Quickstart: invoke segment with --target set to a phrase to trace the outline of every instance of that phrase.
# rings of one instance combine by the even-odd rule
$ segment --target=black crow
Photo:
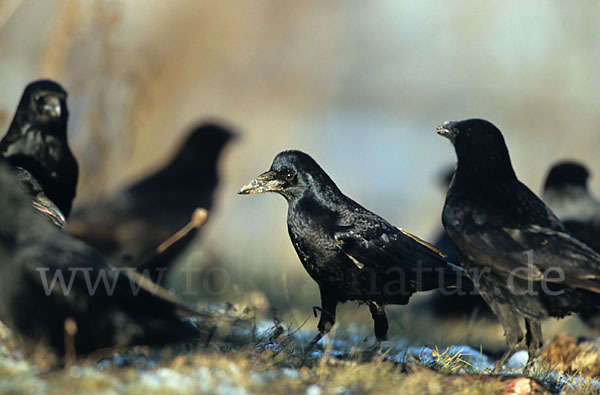
[[[457,169],[447,194],[442,216],[443,225],[463,256],[460,262],[467,271],[484,299],[490,306],[504,328],[508,349],[497,365],[499,369],[517,350],[526,346],[529,352],[528,369],[537,356],[543,342],[540,321],[547,317],[560,317],[599,305],[600,297],[600,255],[569,234],[561,222],[535,194],[516,178],[502,133],[489,122],[477,118],[458,122],[446,122],[436,130],[453,143],[457,157]],[[524,337],[520,324],[520,317],[525,319],[526,333]]]
[[[14,167],[19,167],[29,172],[42,189],[45,196],[55,204],[65,218],[69,216],[76,191],[78,176],[78,164],[69,147],[67,137],[67,127],[68,111],[66,101],[67,93],[58,83],[47,80],[39,80],[31,83],[25,88],[13,120],[5,136],[0,142],[0,153]]]
[[[332,180],[310,156],[298,151],[286,151],[277,155],[268,171],[260,175],[240,190],[240,194],[275,192],[283,196],[288,202],[287,224],[292,243],[304,267],[319,287],[321,296],[321,314],[318,326],[319,333],[309,347],[330,331],[335,321],[336,305],[341,302],[354,301],[368,305],[373,318],[375,335],[378,340],[386,340],[388,324],[384,309],[385,304],[407,304],[411,295],[415,292],[466,284],[467,279],[463,279],[462,270],[446,261],[443,254],[430,244],[407,232],[392,225],[382,218],[369,211],[343,194]]]
[[[32,208],[28,197],[11,174],[6,164],[0,162],[0,299],[0,320],[20,335],[35,344],[41,343],[51,347],[60,355],[67,353],[87,354],[103,348],[136,344],[163,345],[168,343],[194,340],[199,334],[198,329],[180,319],[181,315],[196,313],[175,302],[167,292],[143,277],[117,269],[100,253],[53,225]]]
[[[578,239],[598,252],[600,251],[600,202],[589,192],[587,183],[590,173],[584,165],[573,161],[559,162],[551,168],[544,185],[543,196],[544,201],[559,218],[570,232]]]
[[[219,125],[210,123],[200,125],[192,131],[170,163],[158,171],[101,202],[75,210],[67,226],[68,230],[106,254],[118,260],[139,261],[189,222],[190,217],[197,207],[211,210],[215,190],[218,183],[218,160],[222,151],[234,133]],[[189,243],[179,243],[177,247],[183,249]],[[191,233],[195,235],[196,227]],[[193,237],[185,237],[189,241]]]

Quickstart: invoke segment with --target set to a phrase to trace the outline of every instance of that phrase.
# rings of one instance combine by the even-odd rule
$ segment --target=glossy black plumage
[[[223,150],[234,134],[222,126],[215,124],[202,124],[193,130],[171,161],[163,168],[99,203],[76,209],[67,226],[68,230],[111,257],[120,260],[126,255],[130,261],[139,260],[152,251],[160,244],[188,223],[195,209],[199,207],[210,210],[213,204],[213,198],[218,182],[218,160]],[[186,240],[190,241],[197,230],[195,228]],[[182,250],[189,244],[178,243],[178,247]]]
[[[338,303],[352,300],[367,304],[373,317],[376,337],[381,340],[386,338],[388,325],[384,309],[385,304],[406,304],[414,292],[453,286],[462,281],[467,289],[469,285],[458,267],[447,263],[442,254],[431,245],[392,225],[344,195],[330,178],[310,156],[298,151],[286,151],[277,155],[268,171],[241,189],[240,194],[277,192],[288,201],[287,225],[292,243],[303,265],[309,274],[317,283],[321,292],[322,310],[318,326],[319,334],[315,340],[329,332],[335,321],[335,311]]]
[[[16,179],[33,200],[33,207],[39,211],[55,225],[60,228],[64,228],[66,224],[66,219],[60,209],[46,196],[42,187],[31,173],[20,167],[13,167],[13,173]]]
[[[47,80],[38,80],[29,84],[24,91],[12,122],[5,136],[0,142],[0,153],[12,166],[21,168],[29,172],[42,188],[45,196],[53,202],[60,210],[66,219],[69,216],[76,191],[78,176],[78,164],[69,147],[67,137],[67,127],[68,111],[66,101],[67,93],[58,83]]]
[[[495,317],[487,304],[476,292],[464,294],[454,293],[449,293],[442,291],[436,291],[432,297],[431,304],[434,313],[439,316],[445,318],[491,318]],[[447,256],[447,261],[458,264],[461,258],[458,249],[443,227],[438,232],[434,240],[433,244]],[[444,192],[447,191],[455,171],[454,165],[449,170],[445,171],[439,183]]]
[[[30,200],[18,185],[5,164],[0,162],[0,299],[0,320],[31,344],[42,343],[51,347],[60,355],[71,347],[70,351],[79,354],[85,354],[108,347],[141,344],[159,345],[192,340],[198,336],[198,330],[189,324],[180,320],[180,314],[195,313],[171,300],[170,296],[162,297],[155,293],[167,294],[164,290],[137,276],[130,277],[123,271],[116,271],[108,259],[90,247],[54,226],[31,207]],[[65,288],[61,288],[59,273],[63,276]]]
[[[457,169],[447,195],[442,217],[445,228],[463,256],[461,263],[468,271],[479,291],[503,326],[507,340],[508,350],[497,366],[503,365],[517,349],[527,346],[531,363],[537,355],[542,344],[540,320],[549,317],[560,317],[596,306],[600,300],[600,255],[568,233],[562,223],[536,195],[517,179],[511,164],[509,153],[501,133],[495,126],[484,120],[472,119],[459,122],[448,122],[438,128],[438,133],[452,141],[457,155]],[[520,318],[525,318],[526,332],[525,337],[520,326]]]

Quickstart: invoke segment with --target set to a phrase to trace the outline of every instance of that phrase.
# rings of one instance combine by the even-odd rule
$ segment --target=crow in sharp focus
[[[600,202],[589,193],[587,182],[590,174],[586,167],[579,163],[569,161],[556,164],[551,169],[546,179],[543,194],[544,201],[560,219],[568,230],[578,239],[597,251],[600,251]]]
[[[475,293],[463,294],[448,294],[442,291],[436,291],[432,296],[430,302],[435,314],[446,317],[465,318],[463,317],[494,318],[493,314],[481,296]],[[432,244],[447,255],[446,259],[451,262],[458,264],[461,258],[457,248],[445,229],[441,227]],[[444,172],[439,183],[444,192],[447,191],[455,170],[455,166],[450,166],[452,167]]]
[[[196,313],[172,300],[167,292],[143,277],[121,270],[116,270],[107,259],[90,247],[54,226],[31,207],[30,200],[17,183],[6,164],[0,162],[0,300],[0,320],[17,333],[34,343],[40,343],[50,346],[59,354],[69,353],[86,354],[103,348],[136,344],[162,345],[174,342],[193,340],[198,336],[198,330],[190,324],[180,320],[180,315]]]
[[[130,262],[141,259],[189,222],[190,217],[196,208],[211,209],[215,190],[218,183],[218,160],[224,147],[235,134],[220,125],[214,124],[203,124],[193,130],[169,164],[158,171],[102,202],[75,210],[67,226],[68,230],[106,254],[121,261],[125,255]],[[189,243],[180,243],[179,248],[183,249]],[[188,242],[193,237],[187,237]]]
[[[447,194],[442,216],[444,227],[463,255],[461,262],[504,328],[508,349],[497,365],[498,369],[519,349],[526,346],[529,352],[528,369],[538,354],[543,342],[540,321],[547,317],[562,317],[568,314],[597,306],[600,301],[600,255],[569,234],[561,222],[535,194],[517,179],[501,132],[493,125],[485,120],[472,119],[459,122],[446,122],[436,130],[453,143],[457,157],[457,169]],[[520,324],[520,317],[525,319],[526,333],[524,337]]]
[[[66,218],[69,216],[76,191],[78,176],[78,164],[69,147],[67,139],[67,127],[68,111],[66,101],[67,93],[58,83],[47,80],[39,80],[29,84],[24,91],[13,120],[5,136],[0,142],[0,153],[14,167],[19,167],[30,173],[35,180],[41,187],[45,196],[55,204]]]
[[[311,157],[299,151],[285,151],[276,156],[270,169],[242,188],[240,194],[275,192],[283,196],[289,204],[287,220],[289,234],[293,245],[304,267],[319,286],[322,306],[318,327],[319,333],[309,346],[313,345],[324,335],[328,333],[334,324],[337,304],[349,300],[367,304],[373,317],[375,335],[378,340],[386,340],[388,325],[384,309],[385,304],[407,304],[413,292],[464,285],[468,288],[470,281],[464,277],[460,268],[446,262],[443,254],[428,243],[409,233],[392,225],[382,218],[364,208],[343,194],[331,179]]]

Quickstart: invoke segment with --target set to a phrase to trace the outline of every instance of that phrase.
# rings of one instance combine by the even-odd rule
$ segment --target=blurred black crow
[[[529,352],[528,369],[537,356],[543,342],[540,321],[547,317],[562,317],[568,314],[597,306],[600,301],[600,255],[569,234],[561,222],[535,194],[517,179],[501,132],[493,125],[485,120],[472,119],[459,122],[446,122],[436,130],[453,143],[457,157],[457,169],[447,194],[442,219],[445,228],[463,256],[460,261],[503,326],[509,348],[496,366],[501,367],[517,350],[526,346]],[[526,333],[524,337],[520,324],[520,317],[525,319]]]
[[[470,282],[464,277],[461,269],[446,262],[442,253],[428,243],[409,233],[392,225],[382,218],[364,208],[343,194],[331,179],[311,157],[299,151],[286,151],[277,155],[268,171],[260,175],[240,190],[240,194],[275,192],[283,196],[289,204],[287,219],[288,230],[293,245],[304,267],[319,287],[321,295],[321,315],[318,325],[319,334],[308,347],[313,345],[334,326],[337,303],[355,301],[368,305],[374,321],[374,329],[377,340],[386,340],[388,324],[384,308],[386,304],[407,304],[412,293],[444,287],[469,286]]]
[[[198,330],[188,323],[181,321],[180,315],[196,313],[175,302],[167,292],[143,277],[114,268],[107,258],[77,239],[54,226],[33,209],[28,198],[11,175],[6,164],[0,162],[0,299],[0,320],[17,333],[35,344],[41,343],[51,347],[59,354],[70,353],[85,354],[108,347],[138,344],[163,345],[168,343],[194,340],[199,334]]]
[[[195,209],[199,207],[211,211],[214,193],[218,183],[218,159],[223,149],[234,134],[222,126],[215,124],[202,124],[192,131],[174,158],[162,169],[110,197],[105,201],[75,210],[67,226],[68,230],[106,254],[118,260],[138,261],[187,224]],[[189,243],[179,243],[177,247],[183,250]],[[185,239],[191,241],[197,228]]]
[[[197,208],[192,214],[189,222],[182,228],[175,233],[168,239],[164,241],[148,254],[139,259],[134,266],[137,271],[148,277],[154,282],[162,285],[166,277],[166,273],[169,267],[189,244],[193,239],[197,233],[199,228],[203,226],[208,217],[207,209]]]
[[[543,198],[545,202],[575,237],[595,250],[600,252],[600,202],[590,194],[587,183],[590,173],[584,165],[573,161],[559,162],[551,168],[544,185]]]
[[[489,307],[481,297],[476,293],[458,294],[460,293],[447,294],[446,292],[438,291],[434,293],[430,302],[435,314],[446,318],[451,317],[457,318],[474,317],[494,318],[495,317]],[[441,228],[434,239],[433,245],[445,254],[448,261],[458,264],[460,260],[459,251],[445,229]],[[445,193],[449,186],[455,170],[455,166],[450,166],[452,167],[444,172],[439,183]]]
[[[39,80],[29,84],[25,89],[18,106],[13,120],[5,136],[0,142],[0,153],[14,167],[19,167],[28,172],[42,189],[45,196],[58,207],[64,218],[68,218],[76,191],[78,176],[78,164],[69,147],[67,137],[67,127],[68,111],[66,101],[67,93],[58,83],[47,80]]]

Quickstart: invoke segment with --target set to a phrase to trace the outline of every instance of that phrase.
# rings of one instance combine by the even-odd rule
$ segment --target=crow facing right
[[[387,338],[388,324],[384,308],[386,304],[407,304],[411,295],[415,292],[460,285],[469,290],[470,282],[463,275],[462,270],[446,261],[443,254],[428,243],[409,233],[392,225],[382,218],[366,209],[343,194],[320,166],[308,155],[299,151],[284,151],[277,155],[268,171],[260,175],[240,190],[240,194],[275,192],[283,196],[288,202],[287,224],[292,243],[304,267],[319,287],[321,296],[321,315],[318,325],[319,333],[311,343],[310,347],[331,330],[335,322],[336,307],[338,303],[352,301],[367,304],[373,317],[375,336],[379,341]]]
[[[205,208],[208,212],[212,208],[215,191],[219,183],[218,171],[219,159],[222,152],[235,134],[224,126],[214,123],[203,123],[196,127],[185,140],[180,149],[166,166],[119,192],[98,203],[82,207],[75,210],[67,226],[67,230],[116,260],[122,261],[125,255],[128,262],[139,261],[188,223],[192,214],[196,208]],[[177,248],[183,250],[196,232],[195,228],[186,239],[188,242],[180,244]]]

